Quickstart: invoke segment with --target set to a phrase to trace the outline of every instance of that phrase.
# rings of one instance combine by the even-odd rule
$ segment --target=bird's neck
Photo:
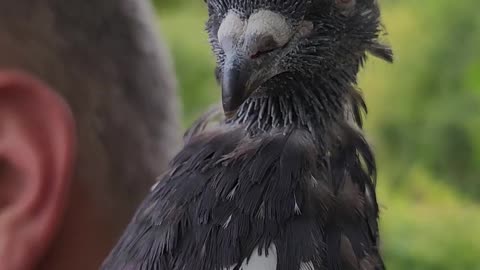
[[[282,82],[273,82],[261,94],[253,95],[241,106],[236,115],[227,121],[228,123],[244,125],[250,134],[267,133],[273,130],[305,129],[318,138],[328,131],[329,127],[337,122],[345,120],[345,112],[350,99],[349,94],[352,90],[352,82],[335,80],[331,81],[319,78],[308,83],[304,81],[296,79],[293,75],[291,78],[282,78]]]

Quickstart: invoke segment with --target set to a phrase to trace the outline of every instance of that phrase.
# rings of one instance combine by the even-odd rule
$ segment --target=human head
[[[169,58],[165,53],[165,49],[156,37],[154,19],[149,3],[145,0],[6,0],[0,1],[0,269],[34,269],[96,269],[128,221],[138,204],[155,180],[162,172],[175,149],[177,128],[175,86]]]

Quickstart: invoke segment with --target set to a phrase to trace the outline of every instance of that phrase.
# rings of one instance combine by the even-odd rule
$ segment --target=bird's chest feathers
[[[220,156],[209,169],[204,171],[208,178],[207,190],[214,192],[215,203],[210,206],[214,209],[221,208],[217,211],[212,211],[214,217],[226,207],[231,210],[235,209],[256,219],[280,223],[302,213],[303,206],[306,202],[306,193],[310,190],[309,186],[316,185],[312,182],[316,171],[316,147],[306,132],[294,132],[287,134],[279,134],[266,136],[259,138],[244,138],[234,143],[231,151]],[[226,214],[218,214],[228,223],[232,222],[231,215],[224,216]]]
[[[179,245],[193,249],[192,264],[196,261],[222,266],[221,270],[276,270],[279,262],[287,263],[284,258],[293,252],[305,253],[305,256],[298,254],[298,260],[292,260],[298,270],[303,257],[307,258],[321,252],[313,239],[321,239],[321,230],[315,223],[314,205],[316,201],[312,198],[323,197],[317,178],[317,148],[308,132],[296,131],[252,138],[236,131],[230,132],[203,137],[186,146],[174,161],[169,178],[153,191],[154,197],[162,198],[151,211],[160,214],[158,225],[171,229],[173,224],[187,224],[182,235],[192,233],[195,237],[183,238]]]

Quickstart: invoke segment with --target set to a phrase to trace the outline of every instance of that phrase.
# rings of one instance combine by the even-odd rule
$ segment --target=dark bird
[[[365,105],[357,87],[357,74],[369,53],[392,62],[392,50],[378,41],[382,32],[379,7],[376,0],[207,0],[209,18],[206,26],[217,63],[216,75],[221,85],[224,117],[215,123],[210,120],[215,114],[209,114],[199,120],[187,134],[184,147],[172,161],[167,172],[144,201],[122,237],[103,265],[104,270],[373,270],[385,269],[379,250],[378,217],[379,213],[375,192],[375,163],[373,154],[362,133],[362,115]]]

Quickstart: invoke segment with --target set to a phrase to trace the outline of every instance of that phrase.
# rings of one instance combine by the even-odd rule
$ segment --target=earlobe
[[[36,264],[46,251],[56,231],[59,227],[68,196],[74,158],[75,135],[74,128],[74,121],[70,111],[64,100],[46,85],[27,74],[15,72],[0,71],[0,259],[1,269],[28,269]]]

